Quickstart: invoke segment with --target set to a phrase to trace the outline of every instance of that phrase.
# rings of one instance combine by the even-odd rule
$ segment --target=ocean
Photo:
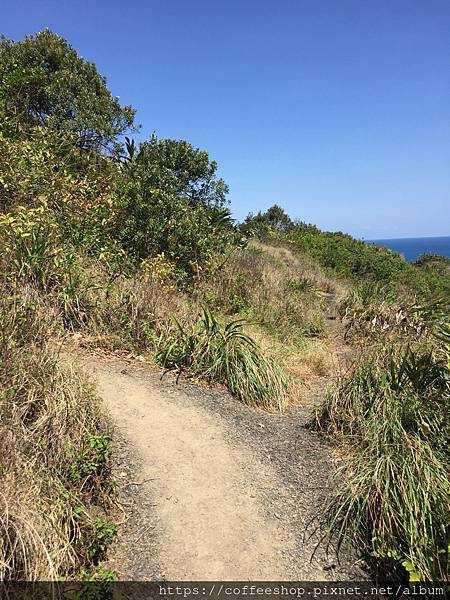
[[[450,236],[445,236],[441,237],[404,238],[395,239],[373,240],[366,240],[366,242],[384,246],[401,254],[409,261],[414,261],[421,255],[425,253],[431,253],[445,256],[450,258]]]

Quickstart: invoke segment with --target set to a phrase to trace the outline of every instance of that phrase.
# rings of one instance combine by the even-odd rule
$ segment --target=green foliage
[[[94,564],[105,558],[107,550],[114,538],[117,532],[117,526],[113,523],[107,521],[100,517],[97,517],[93,522],[89,534],[83,542],[84,547],[90,561]]]
[[[45,124],[59,131],[66,131],[76,134],[76,144],[82,150],[110,148],[119,135],[133,127],[134,111],[131,107],[123,107],[107,88],[105,78],[99,75],[94,64],[86,61],[78,55],[65,39],[47,29],[33,36],[28,36],[22,41],[16,43],[3,37],[0,41],[0,105],[6,119],[15,121],[26,128]]]
[[[159,139],[154,133],[149,140],[140,144],[138,151],[133,150],[126,166],[128,171],[137,169],[141,174],[145,172],[145,183],[148,187],[170,193],[186,200],[190,206],[200,206],[215,208],[223,207],[226,202],[226,196],[229,190],[223,179],[217,178],[217,163],[210,160],[207,152],[193,147],[189,142],[183,140]]]
[[[448,576],[448,537],[450,518],[448,499],[450,492],[448,470],[450,465],[448,412],[450,408],[449,365],[442,356],[449,350],[444,341],[441,347],[433,351],[408,348],[394,352],[387,351],[362,364],[351,374],[342,378],[328,396],[317,416],[320,426],[340,437],[349,447],[348,459],[338,476],[341,483],[337,493],[326,508],[332,531],[337,532],[340,541],[351,540],[371,554],[388,573],[402,575],[402,568],[409,572],[410,577],[428,580],[445,580]]]
[[[70,136],[59,134],[45,127],[36,127],[27,137],[16,140],[0,139],[0,211],[9,212],[15,217],[25,210],[42,211],[48,223],[53,223],[57,239],[64,239],[64,247],[69,243],[75,248],[82,248],[84,253],[98,257],[105,263],[115,268],[122,260],[123,252],[111,233],[116,216],[117,206],[113,190],[118,173],[112,161],[95,153],[81,155],[74,149]]]
[[[263,213],[248,216],[241,228],[247,235],[256,235],[262,239],[268,236],[283,242],[290,242],[301,254],[310,256],[322,266],[333,271],[341,277],[349,278],[354,282],[360,283],[365,281],[371,284],[385,284],[385,289],[390,288],[389,292],[401,296],[406,290],[425,299],[450,292],[450,279],[449,258],[425,255],[414,264],[409,263],[399,254],[381,246],[365,243],[341,232],[325,232],[313,225],[309,225],[302,222],[293,222],[279,206],[275,205]]]
[[[61,172],[63,166],[60,153],[65,143],[54,134],[44,127],[33,129],[33,133],[26,138],[12,139],[0,136],[0,211],[5,212],[13,210],[20,206],[31,208],[39,204],[41,198],[58,199],[69,184],[68,178],[66,173]]]
[[[444,276],[449,275],[450,271],[450,258],[431,253],[421,255],[414,264],[424,269],[435,272],[439,275]]]
[[[54,213],[44,204],[36,208],[26,209],[21,207],[17,212],[0,215],[0,239],[3,249],[3,255],[0,259],[3,281],[12,297],[26,285],[38,293],[46,294],[54,309],[62,316],[61,323],[68,329],[75,329],[85,324],[97,301],[98,289],[102,287],[101,282],[95,282],[89,277],[88,270],[81,264],[80,256],[73,247],[66,242]]]
[[[160,349],[157,354],[157,359],[165,368],[186,371],[189,375],[202,377],[226,385],[233,394],[247,404],[264,408],[281,410],[284,408],[288,383],[286,376],[272,360],[264,356],[254,340],[243,332],[243,320],[235,320],[223,326],[209,310],[204,309],[203,316],[193,331],[187,331],[178,322],[176,331],[161,341]]]
[[[385,248],[367,244],[341,232],[322,232],[315,226],[298,223],[289,233],[288,238],[300,250],[309,254],[319,261],[324,267],[328,267],[345,276],[371,279],[377,281],[390,280],[394,278],[408,266],[404,258],[398,254]]]
[[[70,591],[67,595],[67,600],[113,600],[117,595],[110,584],[117,581],[117,574],[113,571],[107,569],[100,565],[87,569],[82,569],[79,575],[79,579],[83,582],[79,589]]]
[[[117,581],[118,578],[115,572],[100,565],[96,566],[96,567],[88,569],[82,569],[80,573],[80,577],[81,581],[86,581],[104,583],[109,583]],[[71,600],[75,599],[71,597]]]
[[[95,566],[102,560],[106,559],[106,553],[109,547],[117,533],[117,526],[113,523],[106,520],[102,517],[98,517],[91,519],[87,510],[83,504],[79,504],[73,508],[73,519],[80,533],[77,538],[76,542],[79,553],[84,556],[86,565]]]
[[[281,234],[286,234],[294,225],[294,223],[281,207],[275,204],[264,213],[259,212],[255,215],[250,213],[246,218],[244,222],[241,226],[242,231],[248,235],[255,235],[262,239]]]
[[[88,492],[91,496],[103,494],[110,494],[114,486],[114,482],[112,478],[110,461],[111,453],[111,437],[104,435],[95,435],[89,434],[83,440],[81,446],[75,454],[68,468],[68,479],[71,484],[80,486],[84,493]]]
[[[44,206],[38,208],[23,209],[14,214],[7,214],[0,217],[0,239],[2,243],[4,270],[15,283],[31,283],[45,291],[62,281],[74,260],[73,256],[64,246],[60,231],[51,212]]]
[[[196,274],[208,266],[213,257],[226,251],[229,245],[237,241],[229,210],[223,206],[227,189],[223,181],[215,177],[217,165],[210,161],[206,152],[195,149],[185,141],[159,140],[153,135],[151,140],[142,144],[137,153],[133,150],[129,160],[126,164],[118,184],[119,210],[117,216],[117,238],[126,252],[137,261],[163,254],[177,266],[179,277]]]

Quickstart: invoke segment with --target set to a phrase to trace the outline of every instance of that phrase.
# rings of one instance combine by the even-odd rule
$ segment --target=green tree
[[[172,140],[158,140],[154,134],[149,141],[142,143],[137,151],[133,142],[127,139],[128,159],[124,165],[122,177],[118,183],[119,210],[117,224],[117,237],[126,251],[139,261],[162,253],[175,264],[180,275],[191,275],[204,270],[213,257],[222,253],[237,238],[229,210],[225,205],[228,188],[223,180],[216,178],[217,163],[209,160],[207,152],[196,149],[188,142]]]
[[[210,160],[207,152],[193,147],[189,142],[183,140],[163,139],[159,140],[154,133],[149,140],[141,144],[137,153],[134,152],[133,159],[129,165],[145,177],[146,185],[154,189],[158,189],[172,193],[185,200],[192,206],[202,205],[216,208],[224,206],[227,202],[226,197],[229,189],[223,179],[217,177],[217,163]]]
[[[47,125],[59,130],[76,134],[76,144],[82,149],[111,150],[118,136],[133,128],[135,110],[128,106],[122,106],[109,90],[104,77],[99,74],[94,63],[87,62],[73,49],[65,39],[47,29],[33,36],[27,36],[23,41],[15,42],[4,37],[0,38],[0,111],[4,125],[10,127],[11,121],[27,128],[37,125]]]
[[[261,238],[264,238],[274,234],[286,233],[288,231],[294,226],[294,223],[286,212],[279,205],[275,204],[264,213],[260,211],[255,215],[251,213],[247,216],[242,226],[243,231],[250,234],[256,235]]]

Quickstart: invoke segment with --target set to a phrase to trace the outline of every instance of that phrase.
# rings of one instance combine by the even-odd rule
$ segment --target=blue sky
[[[137,108],[137,120],[142,124],[141,139],[154,131],[161,137],[183,138],[204,149],[219,163],[221,176],[230,184],[233,214],[238,218],[278,202],[290,215],[328,230],[342,230],[366,239],[450,234],[450,1],[446,0],[139,0],[79,0],[3,0],[0,21],[0,32],[16,40],[47,27],[70,40],[82,56],[95,62],[115,95]]]

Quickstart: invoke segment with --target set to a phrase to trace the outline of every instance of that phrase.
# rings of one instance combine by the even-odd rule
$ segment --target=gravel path
[[[93,374],[107,410],[115,421],[117,454],[116,465],[127,517],[120,531],[110,564],[124,580],[361,580],[364,576],[360,568],[347,559],[339,564],[335,554],[326,555],[324,543],[316,547],[320,534],[308,525],[321,506],[330,484],[330,474],[333,470],[331,451],[324,439],[305,427],[308,412],[300,407],[286,414],[269,414],[244,406],[222,389],[207,388],[182,379],[177,383],[170,374],[161,379],[161,372],[136,362],[130,364],[116,359],[82,358],[82,364]]]

